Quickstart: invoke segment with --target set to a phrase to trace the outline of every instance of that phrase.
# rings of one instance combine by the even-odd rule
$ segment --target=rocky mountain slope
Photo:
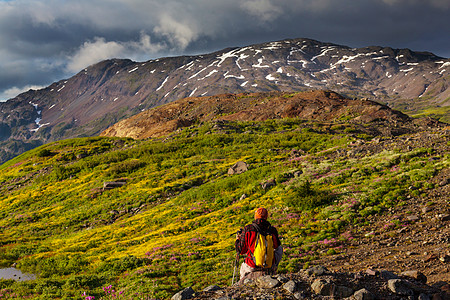
[[[57,82],[42,90],[26,92],[0,105],[0,157],[2,161],[40,144],[65,138],[95,135],[120,120],[159,105],[190,96],[207,96],[228,93],[278,91],[298,91],[312,89],[331,89],[348,96],[368,97],[387,103],[407,100],[403,104],[406,109],[419,100],[433,106],[448,106],[450,93],[448,89],[450,60],[441,58],[429,53],[414,52],[407,49],[395,49],[384,47],[353,48],[306,39],[292,39],[238,48],[232,48],[204,55],[161,58],[144,62],[134,62],[130,60],[107,60],[87,68],[71,78]]]

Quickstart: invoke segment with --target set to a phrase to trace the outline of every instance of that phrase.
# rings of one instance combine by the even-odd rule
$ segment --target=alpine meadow
[[[397,247],[414,247],[414,243],[400,238],[415,228],[433,222],[439,226],[429,234],[448,233],[448,220],[430,218],[449,211],[450,139],[448,125],[427,119],[404,121],[378,118],[368,122],[357,121],[365,115],[349,113],[318,121],[313,118],[281,117],[274,119],[232,119],[233,112],[219,110],[208,120],[198,120],[157,137],[142,139],[108,136],[87,137],[55,141],[26,152],[0,165],[0,265],[6,267],[13,265],[23,272],[35,274],[38,279],[27,281],[0,279],[0,299],[166,299],[188,286],[198,291],[210,285],[227,286],[231,284],[235,257],[234,242],[236,230],[252,221],[255,209],[263,206],[269,210],[271,223],[278,228],[285,254],[277,271],[281,274],[294,274],[319,262],[342,261],[341,269],[353,270],[345,261],[347,251],[363,246],[372,247],[378,238],[398,239]],[[421,267],[431,282],[436,282],[448,275],[448,265],[437,260]],[[404,259],[396,256],[383,256],[384,267],[398,271],[405,267]],[[277,97],[269,95],[237,95],[237,99],[251,98],[254,103],[271,103]],[[231,172],[236,162],[245,162],[249,170],[238,174]],[[287,101],[303,93],[284,93],[276,96]],[[449,251],[449,244],[444,242],[439,253]],[[383,130],[403,127],[388,134]],[[430,209],[421,213],[423,207]]]

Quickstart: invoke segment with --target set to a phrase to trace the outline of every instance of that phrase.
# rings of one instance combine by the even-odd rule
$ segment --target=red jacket
[[[251,256],[254,251],[255,243],[257,235],[257,230],[253,224],[255,224],[261,228],[264,231],[271,233],[273,237],[273,246],[276,250],[281,244],[276,228],[272,226],[267,220],[262,219],[258,219],[252,222],[254,223],[245,226],[236,240],[235,244],[235,248],[238,253],[243,254],[248,254],[244,261],[248,265],[253,268],[257,268]]]

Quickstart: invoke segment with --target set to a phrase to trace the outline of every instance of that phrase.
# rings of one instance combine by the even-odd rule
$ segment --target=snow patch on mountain
[[[192,97],[194,95],[198,88],[197,87],[190,93],[189,97]]]
[[[270,74],[265,77],[267,80],[273,81],[278,80],[276,78],[271,75],[273,74]]]
[[[323,49],[320,54],[311,58],[311,61],[315,61],[318,58],[324,56],[329,52],[335,50],[335,47],[329,47],[324,49]]]
[[[258,60],[258,64],[254,65],[256,64],[253,64],[252,67],[257,68],[267,68],[271,67],[267,65],[262,65],[263,61],[264,58],[259,58]]]
[[[166,77],[164,81],[162,83],[156,90],[157,91],[159,91],[164,85],[167,81],[169,77]]]

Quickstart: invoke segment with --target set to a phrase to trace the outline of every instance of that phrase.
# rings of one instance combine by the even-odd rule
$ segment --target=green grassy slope
[[[368,215],[381,213],[391,206],[400,205],[411,196],[416,197],[434,188],[430,180],[441,170],[450,166],[449,153],[438,152],[440,146],[409,149],[390,147],[361,152],[355,151],[359,145],[376,144],[372,137],[354,132],[349,124],[321,124],[292,119],[275,121],[230,123],[218,130],[210,123],[187,128],[168,138],[142,141],[114,138],[86,138],[60,141],[34,149],[0,166],[0,264],[5,267],[15,263],[21,270],[38,274],[38,280],[26,282],[0,281],[1,295],[45,299],[85,299],[89,296],[106,299],[112,296],[104,291],[113,291],[117,298],[167,299],[183,287],[190,286],[200,289],[212,284],[229,285],[233,271],[234,249],[234,232],[252,220],[254,210],[261,205],[269,209],[271,223],[279,229],[285,249],[285,256],[279,268],[280,273],[294,272],[318,257],[339,252],[353,236],[348,226],[363,226]],[[238,161],[246,161],[250,170],[239,175],[228,175],[227,170]],[[126,180],[127,184],[119,188],[102,191],[103,183],[118,179]],[[261,183],[274,178],[276,185],[264,190]]]

